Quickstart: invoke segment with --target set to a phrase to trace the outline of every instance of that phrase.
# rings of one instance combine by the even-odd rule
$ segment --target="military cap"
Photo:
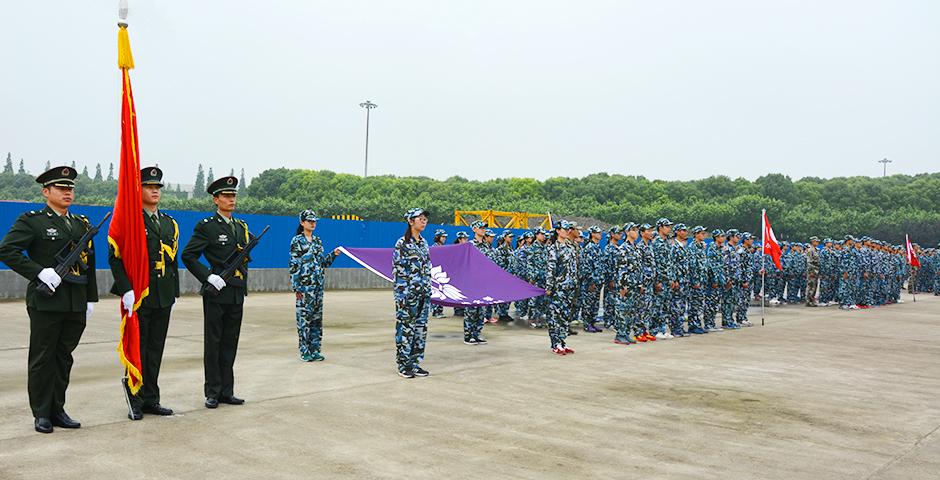
[[[486,229],[484,233],[485,236],[488,236],[495,237],[495,235],[494,231],[490,229]]]
[[[685,230],[687,231],[688,230],[687,226],[683,223],[678,223],[680,224],[676,224],[674,230],[676,231]]]
[[[52,168],[36,177],[35,181],[44,187],[54,186],[68,188],[75,188],[74,180],[78,174],[73,168],[66,166],[61,166]]]
[[[501,234],[502,237],[513,237],[514,235],[514,233],[510,230],[504,230]]]
[[[613,225],[615,226],[611,226],[608,230],[608,234],[615,234],[620,233],[623,231],[621,227],[617,225]]]
[[[474,229],[479,228],[485,228],[486,224],[481,220],[477,220],[472,222],[470,226]]]
[[[216,196],[222,193],[237,193],[238,178],[231,176],[226,176],[215,180],[207,188],[207,192],[211,195]]]
[[[698,233],[706,231],[705,227],[701,226],[702,225],[698,225],[692,228],[692,233],[693,235]]]
[[[729,229],[728,231],[727,229],[726,235],[727,237],[738,236],[740,235],[740,232],[736,229]]]
[[[826,243],[833,243],[833,240],[830,238],[825,238],[823,241],[824,245]]]
[[[299,214],[299,219],[301,222],[306,220],[315,222],[318,221],[318,217],[314,211],[310,209],[306,209]]]
[[[853,241],[855,240],[853,236],[851,235],[845,235],[843,240],[846,241]]]
[[[672,223],[668,218],[661,218],[657,220],[656,225],[657,228],[664,226],[669,226],[673,225],[673,221]]]
[[[547,235],[549,234],[549,231],[543,228],[539,227],[536,229],[535,230],[535,234],[538,235],[538,234]]]
[[[633,222],[628,222],[623,225],[623,231],[625,232],[635,228],[639,228],[639,225]]]
[[[747,240],[752,238],[752,235],[748,232],[744,232],[741,236],[742,240]]]
[[[140,172],[142,185],[156,185],[162,187],[164,186],[162,179],[163,174],[162,170],[157,167],[144,167]]]
[[[711,233],[713,237],[724,236],[725,236],[725,233],[720,229],[714,229]]]
[[[819,241],[819,238],[816,236],[811,236],[809,239],[810,242],[815,241]]]
[[[532,238],[534,237],[534,233],[531,231],[527,231],[523,233],[522,237],[525,238]]]
[[[600,228],[601,227],[595,226],[597,225],[592,225],[588,230],[589,233],[600,233],[602,232]]]
[[[417,218],[423,215],[426,217],[430,216],[429,212],[422,208],[417,207],[410,209],[403,215],[405,219],[412,219]]]
[[[652,226],[646,222],[638,227],[640,232],[652,229]]]
[[[444,236],[448,236],[447,232],[443,229],[437,229],[435,232],[435,237]]]
[[[573,228],[580,228],[579,224],[575,221],[569,221],[570,226]]]
[[[574,228],[573,224],[570,222],[566,220],[558,220],[553,224],[553,228],[557,230],[558,229],[567,229]]]
[[[460,231],[456,234],[456,238],[469,238],[468,233],[464,231]]]

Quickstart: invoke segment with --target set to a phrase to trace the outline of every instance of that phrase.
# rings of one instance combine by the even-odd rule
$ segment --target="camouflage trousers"
[[[533,299],[526,299],[515,302],[515,307],[516,311],[520,318],[527,316],[529,313],[530,307],[530,303],[531,305]]]
[[[818,272],[810,272],[807,276],[806,283],[807,281],[804,298],[807,304],[815,304],[818,286],[819,277]]]
[[[655,334],[665,332],[666,326],[666,322],[670,314],[671,290],[668,284],[663,284],[660,293],[653,293],[653,302],[652,315],[648,327],[651,333]]]
[[[485,316],[485,307],[466,307],[464,311],[464,338],[478,338],[482,333],[485,318],[490,318]]]
[[[819,303],[825,303],[832,302],[835,297],[835,288],[837,284],[835,275],[823,275],[820,277],[819,290]]]
[[[612,297],[611,303],[604,304],[610,306],[613,311],[613,326],[618,340],[627,340],[631,335],[631,330],[636,328],[635,324],[638,323],[638,312],[636,307],[639,303],[640,299],[640,295],[638,290],[629,290],[624,297],[618,293]]]
[[[751,291],[749,287],[745,287],[743,282],[736,282],[733,288],[735,296],[735,313],[736,321],[740,323],[748,320],[748,310],[751,298],[750,293]]]
[[[669,304],[667,320],[671,332],[684,332],[684,325],[686,318],[686,312],[691,289],[687,281],[679,281],[679,289],[671,290],[669,298]]]
[[[799,278],[795,276],[787,279],[786,292],[786,301],[789,303],[796,303],[800,301],[800,291],[801,291]]]
[[[443,315],[444,309],[445,308],[441,305],[433,305],[432,303],[432,307],[431,311],[432,315],[437,316]]]
[[[540,321],[547,317],[548,311],[549,299],[544,295],[530,299],[529,300],[528,315],[531,320],[536,320]],[[534,285],[540,288],[544,288],[546,284],[546,279],[542,278],[535,278],[532,282]]]
[[[862,278],[860,282],[860,289],[858,303],[865,305],[874,305],[875,291],[876,283],[873,274],[869,274],[869,278]]]
[[[593,292],[589,290],[590,283],[585,282],[581,284],[580,291],[581,318],[582,322],[586,325],[595,323],[599,311],[600,305],[601,289],[596,284]]]
[[[919,267],[915,267],[911,266],[908,279],[908,288],[907,286],[908,293],[913,293],[917,283],[919,275],[918,276],[919,271]]]
[[[638,335],[651,332],[654,314],[655,296],[653,285],[644,285],[643,292],[636,292],[636,298],[632,306],[634,313],[632,320],[634,335]]]
[[[503,316],[509,316],[510,307],[510,303],[501,303],[503,304],[498,304],[495,306],[496,310],[498,316],[502,317]]]
[[[688,304],[688,313],[687,315],[689,328],[702,327],[701,318],[704,313],[704,307],[706,296],[706,290],[704,285],[701,285],[697,288],[689,287]]]
[[[605,327],[608,328],[614,327],[616,323],[616,319],[618,315],[617,310],[621,298],[619,294],[619,290],[616,286],[611,287],[609,283],[605,285],[603,295],[603,319]]]
[[[720,286],[713,287],[709,285],[703,288],[704,298],[704,305],[702,314],[703,320],[703,326],[705,329],[714,328],[716,327],[715,319],[721,305],[723,288]]]
[[[568,332],[571,320],[574,315],[577,302],[578,291],[577,287],[566,289],[562,289],[553,293],[549,298],[548,331],[552,348],[558,345],[565,346],[565,342]]]
[[[301,292],[301,298],[295,301],[295,309],[298,338],[299,351],[302,356],[308,356],[315,353],[319,353],[321,348],[322,334],[323,304],[323,289],[307,292]]]
[[[840,281],[838,292],[839,300],[841,305],[855,305],[857,301],[855,284],[857,283],[857,279],[850,275],[848,279],[842,278]]]
[[[725,326],[734,325],[734,315],[736,304],[737,292],[734,284],[728,287],[720,286],[721,310],[722,324]]]
[[[426,295],[408,296],[400,299],[396,297],[396,331],[395,335],[396,347],[396,362],[400,372],[412,370],[418,366],[424,355],[426,343],[428,318],[430,307],[430,291]]]

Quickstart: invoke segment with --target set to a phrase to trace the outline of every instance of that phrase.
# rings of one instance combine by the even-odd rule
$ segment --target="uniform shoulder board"
[[[163,217],[169,218],[169,219],[173,220],[173,217],[169,215],[162,211],[161,210],[160,215]]]
[[[202,223],[208,223],[212,218],[213,217],[208,217],[204,219],[203,218]]]
[[[25,212],[23,215],[27,217],[32,217],[37,215],[41,213],[40,211],[28,211],[30,212]]]

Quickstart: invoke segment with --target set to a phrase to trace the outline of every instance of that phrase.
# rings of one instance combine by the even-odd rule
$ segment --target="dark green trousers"
[[[207,398],[229,397],[234,395],[233,389],[234,381],[233,367],[236,356],[243,311],[243,304],[226,304],[214,303],[203,297],[204,315],[204,368],[205,376],[204,393]]]
[[[86,324],[86,312],[43,312],[27,307],[30,323],[30,343],[28,357],[28,392],[30,404],[34,417],[49,417],[63,411],[73,360],[72,353],[78,345]]]
[[[148,308],[140,307],[137,312],[140,329],[140,345],[143,385],[136,396],[130,396],[129,400],[133,406],[140,408],[146,406],[153,406],[160,403],[160,395],[158,380],[169,323],[170,315],[172,307],[160,308]]]

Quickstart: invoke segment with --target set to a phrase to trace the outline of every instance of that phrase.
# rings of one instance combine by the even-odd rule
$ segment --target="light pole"
[[[378,106],[370,101],[368,99],[367,101],[359,104],[359,106],[367,110],[366,130],[365,143],[365,158],[364,173],[364,177],[368,177],[368,157],[369,137],[369,133],[370,111]]]
[[[884,159],[878,161],[878,163],[882,163],[883,165],[883,177],[887,176],[886,175],[886,170],[887,164],[892,162],[893,161],[886,158],[882,158]]]

